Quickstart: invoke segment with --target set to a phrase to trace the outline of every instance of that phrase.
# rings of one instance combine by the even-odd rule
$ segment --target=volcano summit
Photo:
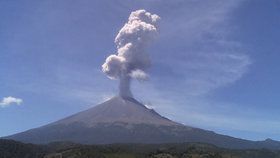
[[[46,143],[54,141],[72,141],[80,143],[95,144],[120,143],[153,143],[168,142],[168,139],[164,138],[168,135],[168,131],[162,131],[159,129],[169,129],[170,127],[181,128],[184,126],[180,124],[163,117],[153,110],[147,108],[142,104],[132,98],[115,97],[90,109],[78,113],[48,125],[11,136],[10,138],[24,142],[39,143]]]
[[[171,143],[194,142],[201,142],[213,144],[222,147],[242,149],[243,148],[263,148],[280,149],[280,143],[275,141],[271,143],[267,141],[250,141],[217,134],[211,131],[191,127],[180,124],[170,120],[160,115],[152,109],[148,109],[144,105],[132,98],[115,97],[107,101],[94,107],[47,125],[10,136],[6,137],[8,139],[12,139],[24,142],[40,144],[44,143],[48,143],[56,141],[70,141],[85,144],[101,144],[124,143]]]

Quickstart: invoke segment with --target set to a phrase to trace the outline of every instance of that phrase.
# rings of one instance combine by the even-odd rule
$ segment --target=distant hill
[[[44,126],[6,137],[8,139],[12,139],[28,143],[42,144],[57,141],[70,141],[83,144],[101,144],[124,143],[142,143],[146,144],[153,143],[173,143],[196,142],[210,143],[220,147],[238,149],[244,149],[253,148],[258,149],[262,148],[275,149],[280,149],[280,142],[271,140],[261,141],[251,141],[218,134],[211,131],[191,127],[180,124],[163,117],[153,110],[147,108],[142,104],[132,98],[115,97],[90,109],[78,113],[53,123]]]

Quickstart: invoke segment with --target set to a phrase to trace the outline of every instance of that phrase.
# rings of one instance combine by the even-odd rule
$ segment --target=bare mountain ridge
[[[60,124],[82,123],[89,127],[92,127],[98,124],[103,123],[113,123],[120,122],[118,123],[137,124],[143,124],[164,125],[168,126],[175,125],[179,125],[179,124],[168,119],[163,117],[156,112],[152,109],[148,109],[142,104],[133,98],[115,97],[111,99],[90,109],[81,112],[56,122],[50,125]]]
[[[6,137],[8,139],[12,139],[28,143],[43,144],[58,141],[70,141],[85,144],[101,144],[124,143],[144,143],[148,144],[161,143],[173,143],[196,142],[200,142],[212,144],[221,147],[238,149],[259,148],[280,149],[280,142],[271,140],[263,141],[251,141],[214,133],[214,132],[182,125],[163,117],[153,110],[147,108],[142,104],[132,98],[115,97],[94,107],[65,118],[50,124],[13,135]]]

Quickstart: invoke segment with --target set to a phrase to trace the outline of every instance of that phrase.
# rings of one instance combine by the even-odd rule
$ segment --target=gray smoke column
[[[148,76],[146,73],[147,68],[149,68],[150,64],[150,60],[148,55],[145,50],[149,44],[153,41],[158,33],[158,28],[157,24],[160,18],[158,15],[150,13],[144,10],[138,10],[131,13],[126,24],[120,30],[115,39],[115,43],[117,47],[117,52],[107,57],[106,61],[102,66],[102,71],[111,79],[120,79],[119,91],[121,97],[132,97],[132,94],[130,90],[130,82],[132,78],[140,80],[145,80]]]

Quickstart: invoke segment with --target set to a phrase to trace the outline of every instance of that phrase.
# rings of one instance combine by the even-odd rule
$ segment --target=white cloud
[[[234,53],[218,51],[216,52],[197,52],[193,54],[193,58],[188,61],[180,63],[180,68],[176,69],[183,71],[183,75],[185,79],[182,84],[186,90],[185,94],[190,95],[202,95],[210,92],[215,89],[230,85],[242,78],[247,71],[250,64],[252,63],[250,57],[245,54],[239,53]]]
[[[20,105],[23,101],[22,99],[9,96],[10,97],[4,97],[0,103],[0,107],[7,107],[14,104]]]

